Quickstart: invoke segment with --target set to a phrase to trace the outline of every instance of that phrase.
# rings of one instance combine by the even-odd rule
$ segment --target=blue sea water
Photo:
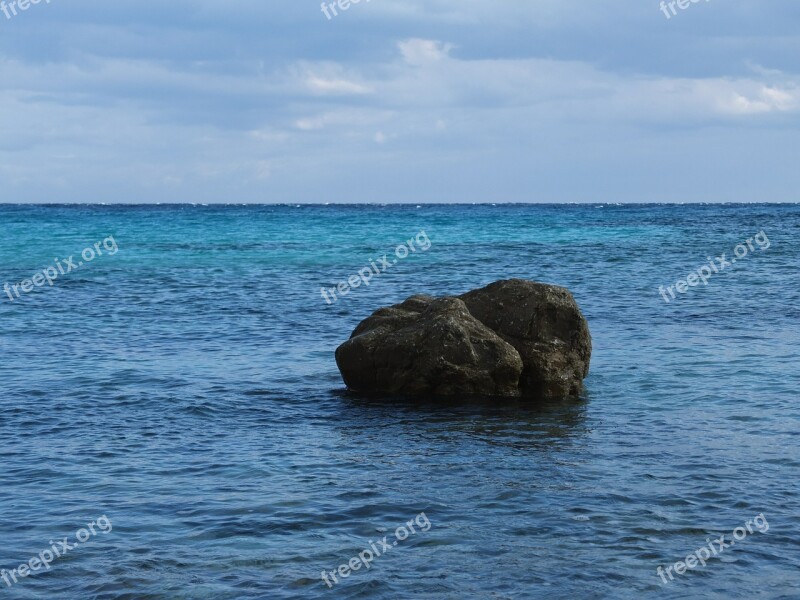
[[[800,589],[800,205],[465,206],[107,206],[0,206],[0,284],[16,284],[106,239],[103,255],[20,297],[0,296],[0,567],[10,571],[105,514],[112,526],[10,587],[0,579],[0,598],[45,599],[425,598],[799,598]],[[344,390],[332,352],[371,311],[417,293],[456,294],[511,276],[556,283],[572,290],[591,326],[595,355],[581,400],[542,404],[496,400],[423,401],[361,398]],[[330,305],[320,294],[422,232],[432,243]],[[667,567],[761,514],[769,531],[750,533],[702,566],[664,583],[656,568]],[[432,524],[329,588],[321,578],[423,512]],[[666,304],[659,291],[689,274],[763,231],[770,247],[753,246],[746,256]]]

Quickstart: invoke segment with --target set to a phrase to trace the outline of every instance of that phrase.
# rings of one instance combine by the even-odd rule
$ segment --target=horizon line
[[[42,207],[73,206],[195,206],[284,206],[289,207],[312,206],[318,207],[335,206],[378,206],[382,207],[395,206],[587,206],[591,205],[614,206],[681,206],[694,205],[698,206],[717,205],[721,206],[740,205],[799,205],[800,201],[728,201],[642,202],[577,201],[565,202],[526,202],[522,201],[488,202],[193,202],[189,201],[177,202],[6,202],[0,201],[0,207],[7,206],[13,207],[36,206]]]

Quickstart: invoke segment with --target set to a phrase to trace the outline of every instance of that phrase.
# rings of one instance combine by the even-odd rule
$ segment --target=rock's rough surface
[[[520,354],[524,367],[520,383],[523,395],[552,398],[573,396],[581,393],[584,378],[588,375],[592,348],[589,327],[571,293],[565,288],[518,279],[498,282],[461,296],[471,314],[513,346]]]
[[[346,385],[354,391],[419,395],[483,395],[561,398],[577,395],[588,372],[591,352],[591,339],[588,326],[572,296],[567,289],[523,280],[510,280],[498,282],[458,297],[435,298],[423,295],[413,296],[401,304],[379,310],[359,325],[349,340],[337,349],[336,360]]]
[[[469,394],[512,396],[518,393],[518,383],[523,367],[520,356],[513,347],[471,315],[462,300],[450,297],[438,299],[425,296],[414,296],[399,305],[379,310],[357,327],[352,338],[337,350],[336,359],[348,387],[357,391],[394,393],[412,395],[425,394],[444,395]]]

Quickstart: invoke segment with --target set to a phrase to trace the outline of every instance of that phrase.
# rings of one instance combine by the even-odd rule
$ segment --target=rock
[[[578,395],[582,391],[584,378],[588,375],[592,348],[589,327],[571,293],[565,288],[517,279],[497,282],[486,287],[461,296],[471,314],[513,346],[520,355],[524,366],[520,386],[524,396],[559,398]]]
[[[450,297],[436,299],[426,296],[414,296],[399,305],[379,310],[357,327],[350,340],[337,349],[336,359],[347,387],[357,391],[392,393],[408,395],[483,395],[518,396],[518,383],[523,367],[520,355],[513,347],[471,315],[462,300]]]
[[[336,360],[346,385],[354,391],[411,395],[459,395],[522,396],[544,399],[577,396],[588,373],[591,351],[591,339],[588,326],[571,294],[564,288],[522,280],[499,281],[458,297],[435,298],[422,295],[413,296],[401,304],[379,310],[357,326],[349,340],[336,350]]]

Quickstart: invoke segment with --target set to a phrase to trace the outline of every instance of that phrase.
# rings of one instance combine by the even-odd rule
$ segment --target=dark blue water
[[[99,242],[102,255],[19,298],[0,294],[0,567],[10,571],[104,515],[114,529],[96,532],[62,557],[9,587],[0,578],[0,597],[28,599],[428,598],[800,598],[800,206],[604,206],[142,207],[0,207],[0,285],[19,283]],[[344,391],[332,354],[362,318],[413,293],[456,294],[511,276],[570,287],[589,321],[595,343],[592,369],[582,401],[539,405],[505,401],[415,402],[401,399],[365,400]],[[333,304],[326,304],[319,290],[347,279],[422,230],[432,242]],[[329,589],[320,574],[335,569],[424,511],[431,524]],[[770,247],[752,244],[745,257],[666,304],[658,291],[688,274],[763,230]],[[663,582],[657,572],[762,514],[769,531],[756,530],[700,567]]]

